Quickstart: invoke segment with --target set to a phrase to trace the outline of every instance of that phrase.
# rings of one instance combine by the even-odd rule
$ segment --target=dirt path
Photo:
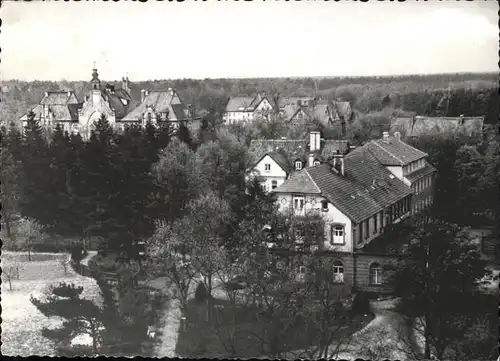
[[[406,338],[402,342],[402,338],[408,330],[403,317],[394,310],[395,306],[395,300],[386,300],[382,301],[371,301],[371,307],[376,317],[366,327],[354,334],[350,344],[345,351],[337,355],[332,359],[351,359],[362,358],[375,360],[380,359],[394,359],[405,360],[408,349],[407,345],[408,339]]]

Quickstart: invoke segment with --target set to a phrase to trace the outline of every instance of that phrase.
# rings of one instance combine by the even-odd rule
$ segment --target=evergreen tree
[[[481,155],[474,146],[464,145],[457,150],[456,158],[454,166],[456,177],[456,183],[458,188],[457,197],[457,210],[461,211],[460,217],[462,221],[466,223],[470,220],[474,213],[483,212],[485,204],[481,200],[482,193],[480,188],[484,170],[484,163]]]
[[[58,286],[53,286],[40,298],[30,297],[31,303],[43,314],[47,317],[59,317],[64,319],[61,327],[57,329],[53,329],[43,328],[42,335],[56,342],[57,346],[63,346],[69,344],[72,338],[81,334],[88,334],[92,339],[92,355],[98,355],[102,341],[103,327],[101,310],[92,302],[88,300],[80,298],[84,287],[77,287],[73,284],[60,283]]]
[[[53,220],[51,226],[52,230],[59,234],[73,236],[73,231],[67,228],[68,218],[71,217],[71,210],[72,206],[67,188],[67,176],[70,166],[71,155],[70,140],[68,134],[63,131],[62,127],[58,124],[54,130],[48,151],[49,168],[46,175],[51,181],[49,192],[53,201],[46,205],[48,212],[53,215]]]
[[[113,158],[114,176],[116,180],[115,187],[115,197],[110,198],[110,206],[113,211],[117,226],[120,225],[123,229],[123,236],[113,241],[118,242],[111,247],[115,249],[124,249],[129,257],[134,255],[134,243],[144,237],[149,237],[153,229],[153,215],[149,207],[149,196],[154,189],[150,170],[152,163],[152,148],[149,155],[143,153],[149,149],[143,149],[144,139],[144,133],[140,127],[129,127],[118,139],[117,145],[113,152]]]
[[[118,175],[113,162],[115,147],[115,135],[108,121],[103,117],[95,123],[95,130],[92,130],[90,138],[86,144],[82,155],[80,192],[80,211],[83,212],[88,223],[88,232],[93,235],[105,237],[107,241],[104,245],[106,247],[113,244],[122,237],[128,237],[128,234],[121,223],[117,221],[116,212],[121,211],[114,208],[112,204],[120,195],[117,190],[120,179]]]
[[[51,180],[47,177],[48,161],[48,147],[43,135],[42,129],[35,117],[35,113],[31,112],[28,115],[27,123],[24,130],[22,154],[21,158],[23,174],[22,191],[23,195],[20,202],[20,208],[21,214],[25,217],[34,219],[44,226],[52,224],[54,215],[46,211],[47,204],[52,201],[50,192]]]
[[[180,140],[186,144],[192,149],[196,148],[194,143],[188,127],[187,126],[187,125],[182,122],[180,123],[178,130],[177,135]]]
[[[2,220],[5,227],[6,233],[9,238],[13,237],[11,224],[19,209],[18,203],[21,196],[20,184],[22,180],[22,173],[21,165],[19,161],[22,140],[20,134],[13,126],[9,132],[3,126],[1,132],[0,152],[0,162],[1,166],[0,171],[1,201],[1,210]]]

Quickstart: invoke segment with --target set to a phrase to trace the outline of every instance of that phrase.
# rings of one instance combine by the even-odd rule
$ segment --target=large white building
[[[57,124],[61,125],[64,131],[71,133],[79,133],[83,139],[88,139],[95,122],[104,116],[115,129],[122,130],[128,125],[135,124],[144,125],[149,118],[155,125],[160,121],[170,121],[175,129],[181,121],[189,121],[193,119],[188,109],[182,102],[176,91],[170,88],[165,91],[153,91],[141,90],[141,101],[133,99],[128,78],[123,78],[121,84],[101,84],[97,70],[93,68],[90,90],[81,103],[73,91],[46,92],[40,103],[30,110],[43,128],[54,129]],[[20,120],[25,125],[29,114],[24,114]]]
[[[271,102],[262,94],[258,93],[255,97],[231,97],[229,100],[222,118],[226,124],[233,124],[252,121],[259,116],[266,117],[273,109]]]

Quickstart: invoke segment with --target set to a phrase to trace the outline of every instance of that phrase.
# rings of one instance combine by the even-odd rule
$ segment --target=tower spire
[[[100,88],[100,81],[99,79],[97,70],[95,66],[95,62],[94,61],[94,66],[92,74],[92,79],[91,81],[92,87],[95,91],[96,90]]]

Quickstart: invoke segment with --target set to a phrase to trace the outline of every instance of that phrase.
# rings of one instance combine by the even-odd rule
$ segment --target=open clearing
[[[2,296],[1,300],[2,314],[1,354],[11,356],[48,355],[55,356],[54,345],[40,334],[43,327],[56,327],[60,324],[61,320],[47,318],[30,303],[30,295],[39,296],[49,284],[57,284],[61,282],[74,283],[85,288],[81,296],[100,304],[101,300],[98,287],[94,279],[81,276],[74,272],[68,264],[66,275],[59,260],[68,258],[68,254],[33,253],[31,262],[27,261],[27,254],[23,252],[2,252],[1,259],[3,268],[15,262],[21,265],[19,281],[15,278],[12,282],[12,292],[9,288],[9,284],[3,279],[1,290]]]

